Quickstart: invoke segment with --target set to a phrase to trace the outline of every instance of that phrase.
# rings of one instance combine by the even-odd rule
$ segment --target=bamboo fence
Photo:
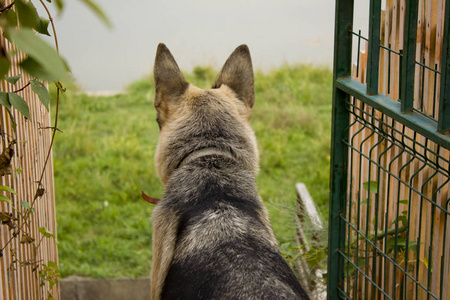
[[[353,299],[450,299],[448,288],[450,277],[450,218],[449,214],[450,184],[449,151],[357,99],[352,99],[349,108],[351,115],[349,134],[349,165],[347,217],[354,225],[347,228],[346,250],[359,270],[347,262],[345,270],[346,283],[344,288]],[[440,65],[445,0],[420,0],[417,32],[414,110],[433,118],[437,118],[439,103],[439,75]],[[405,0],[387,0],[381,16],[381,44],[387,48],[380,48],[379,92],[395,100],[399,99],[401,49],[403,44],[403,28]],[[367,53],[358,49],[358,62],[353,71],[354,78],[362,83],[366,82]],[[366,237],[361,239],[361,231]]]
[[[21,201],[27,201],[31,203],[38,187],[37,183],[40,177],[49,148],[51,139],[50,120],[50,114],[29,87],[17,93],[25,99],[30,109],[31,119],[27,119],[15,110],[11,109],[17,124],[15,132],[9,115],[5,108],[1,105],[1,112],[0,128],[1,132],[0,143],[3,149],[8,146],[11,141],[15,140],[11,174],[0,177],[1,185],[9,186],[17,192],[17,196],[6,192],[1,192],[11,199],[17,209],[22,210]],[[38,265],[46,264],[50,261],[58,263],[57,246],[51,238],[43,238],[37,251],[32,244],[20,243],[20,237],[12,238],[14,231],[5,226],[1,225],[0,230],[0,250],[6,246],[0,259],[0,299],[18,300],[47,299],[49,290],[55,299],[59,299],[59,287],[57,283],[51,290],[48,283],[39,278]],[[45,190],[43,196],[38,199],[34,207],[35,213],[30,217],[29,226],[25,226],[28,234],[35,239],[36,245],[43,236],[38,230],[39,227],[45,227],[56,236],[56,226],[55,205],[52,156],[50,156],[42,181],[42,186]],[[22,78],[13,86],[2,79],[1,84],[1,90],[5,92],[12,92],[26,85],[31,78],[22,72],[17,65],[23,58],[23,54],[17,53],[11,60],[12,66],[8,76],[23,74]],[[0,212],[17,214],[7,202],[0,202]],[[0,38],[1,47],[7,51],[13,51],[12,46],[7,40]],[[6,1],[7,6],[12,1]]]

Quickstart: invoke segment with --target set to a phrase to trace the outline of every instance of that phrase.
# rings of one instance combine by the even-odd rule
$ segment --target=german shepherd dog
[[[254,79],[251,59],[248,47],[242,44],[233,52],[225,63],[211,89],[200,89],[186,81],[171,53],[164,44],[159,44],[154,65],[155,93],[154,105],[157,111],[157,121],[161,130],[155,158],[158,175],[165,186],[164,195],[154,209],[152,217],[153,227],[153,257],[151,277],[151,296],[153,300],[164,299],[308,299],[307,295],[279,251],[276,238],[269,222],[268,213],[257,191],[255,179],[259,169],[257,145],[254,132],[250,126],[251,109],[254,104]]]

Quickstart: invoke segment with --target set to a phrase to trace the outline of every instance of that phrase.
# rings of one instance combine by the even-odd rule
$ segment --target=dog
[[[154,66],[155,96],[154,100],[160,132],[159,140],[155,156],[157,173],[165,187],[164,196],[157,203],[152,215],[153,231],[153,254],[151,276],[151,296],[152,300],[167,299],[309,299],[306,293],[278,250],[278,245],[269,221],[268,213],[257,191],[255,177],[260,169],[256,137],[250,125],[251,110],[255,102],[253,69],[249,48],[245,45],[238,46],[225,63],[211,89],[201,89],[187,82],[168,48],[163,44],[158,45]]]

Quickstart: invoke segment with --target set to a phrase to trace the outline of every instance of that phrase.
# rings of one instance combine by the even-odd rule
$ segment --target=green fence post
[[[410,0],[405,3],[404,37],[403,46],[403,56],[401,59],[402,64],[401,67],[401,83],[400,90],[401,110],[403,113],[412,111],[414,106],[414,90],[416,57],[417,24],[418,12],[418,0]]]
[[[328,276],[327,295],[328,299],[339,299],[339,293],[338,288],[344,277],[344,262],[343,257],[339,254],[339,250],[343,250],[345,239],[345,228],[340,218],[341,214],[345,212],[347,172],[348,149],[342,140],[348,140],[349,113],[346,107],[346,103],[349,102],[349,95],[345,92],[337,88],[336,82],[338,78],[347,77],[351,76],[352,39],[353,37],[351,33],[353,22],[353,0],[336,0],[334,60],[333,85],[332,130],[331,144],[330,189],[328,253]]]
[[[450,131],[450,36],[450,1],[446,1],[445,9],[444,22],[442,53],[441,68],[440,95],[439,105],[438,124],[438,131],[444,133]]]
[[[367,94],[372,95],[378,95],[379,69],[380,43],[380,29],[381,7],[381,0],[370,0],[369,23],[369,44],[367,66]]]

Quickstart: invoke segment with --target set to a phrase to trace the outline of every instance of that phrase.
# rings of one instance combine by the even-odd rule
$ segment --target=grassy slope
[[[97,277],[131,277],[149,274],[151,257],[151,228],[150,224],[151,206],[139,198],[140,190],[144,189],[151,196],[158,197],[162,195],[163,188],[155,174],[153,158],[158,137],[158,128],[155,121],[155,112],[152,106],[153,86],[150,79],[145,79],[132,84],[125,95],[109,97],[90,97],[68,93],[62,100],[59,127],[64,133],[58,135],[54,151],[60,267],[63,277],[74,274]],[[325,216],[327,211],[331,98],[331,74],[329,70],[305,66],[285,67],[266,73],[257,73],[255,81],[256,99],[252,121],[258,139],[261,159],[261,172],[257,179],[260,193],[269,208],[272,224],[280,242],[292,241],[294,234],[294,210],[296,197],[294,183],[304,181]],[[186,79],[201,87],[208,88],[212,83],[217,73],[207,68],[196,68]]]

